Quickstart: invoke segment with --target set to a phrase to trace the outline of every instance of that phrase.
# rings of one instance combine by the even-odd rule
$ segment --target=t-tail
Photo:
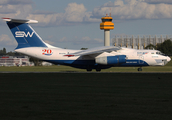
[[[7,24],[16,40],[18,44],[18,45],[16,49],[24,48],[29,47],[48,47],[48,44],[44,42],[41,38],[33,29],[29,24],[30,23],[38,23],[38,21],[34,20],[27,20],[15,19],[7,18],[3,18],[7,23]]]

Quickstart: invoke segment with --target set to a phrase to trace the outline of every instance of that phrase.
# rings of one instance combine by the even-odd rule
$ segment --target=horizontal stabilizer
[[[18,23],[38,23],[38,21],[34,20],[26,20],[28,19],[24,20],[22,19],[18,19],[6,18],[2,18],[4,21]]]

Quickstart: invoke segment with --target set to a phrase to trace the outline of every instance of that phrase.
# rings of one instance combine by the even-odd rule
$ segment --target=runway
[[[85,72],[71,71],[56,72],[8,72],[4,71],[6,72],[0,72],[1,73],[46,73],[44,74],[49,73],[72,73],[76,74],[74,73],[79,74],[100,74],[113,73],[111,74],[115,73],[114,74],[118,73],[123,74],[172,74],[172,72]]]
[[[6,74],[2,73],[0,75],[0,97],[1,95],[0,104],[0,117],[2,120],[13,119],[44,119],[42,120],[51,119],[61,119],[65,120],[74,119],[82,119],[89,120],[98,119],[102,120],[107,119],[116,119],[120,120],[129,119],[150,120],[154,119],[158,120],[165,119],[172,119],[171,112],[172,114],[172,84],[171,77],[172,79],[172,74],[166,73],[168,74],[163,73],[163,74],[156,73],[152,74],[148,73],[141,74],[121,73],[102,73],[104,74],[96,73],[71,73],[67,72],[63,73],[51,72],[42,73],[34,72],[30,73],[7,73]]]

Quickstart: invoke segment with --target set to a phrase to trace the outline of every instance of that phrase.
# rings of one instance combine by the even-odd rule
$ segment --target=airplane
[[[165,55],[159,51],[157,50],[139,50],[135,49],[127,48],[112,46],[105,46],[84,50],[77,50],[65,49],[57,47],[55,47],[43,41],[42,39],[34,30],[30,25],[32,23],[38,23],[38,21],[34,20],[29,20],[6,18],[1,18],[6,21],[7,24],[18,44],[17,48],[15,48],[15,52],[21,53],[29,56],[37,58],[44,61],[52,63],[56,65],[63,65],[70,66],[76,68],[85,69],[88,71],[92,71],[94,68],[98,73],[99,71],[100,73],[101,69],[107,69],[113,67],[138,67],[138,71],[142,71],[142,67],[147,66],[163,66],[167,64],[171,59],[171,58]]]

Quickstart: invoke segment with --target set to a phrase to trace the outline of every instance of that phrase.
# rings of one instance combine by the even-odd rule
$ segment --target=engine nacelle
[[[124,63],[126,63],[126,55],[118,55],[114,56],[110,56],[100,57],[96,58],[96,60],[95,60],[97,64],[108,65],[114,65]]]

